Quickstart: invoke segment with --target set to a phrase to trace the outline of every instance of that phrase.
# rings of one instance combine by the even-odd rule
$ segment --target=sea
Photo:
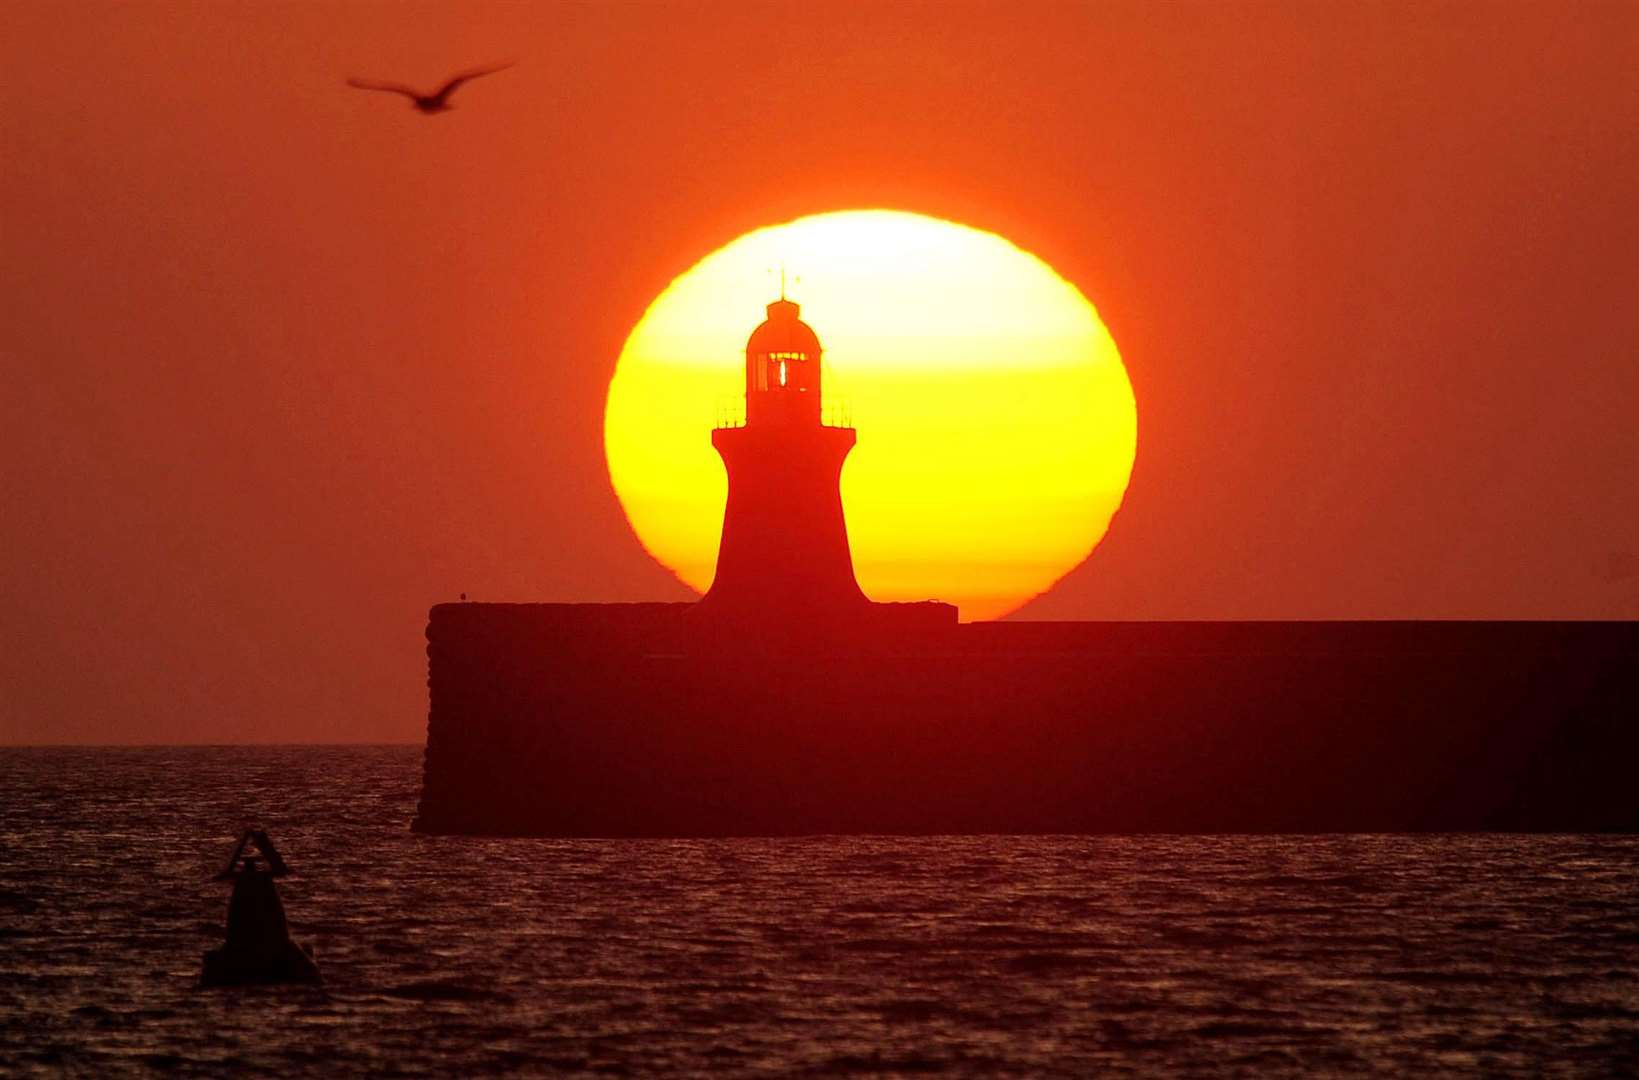
[[[990,836],[612,841],[427,837],[409,832],[420,780],[420,747],[0,748],[0,1076],[421,1076],[902,1076],[1639,1075],[1639,837],[1606,835]],[[325,975],[322,987],[200,988],[201,953],[221,942],[229,887],[213,879],[246,824],[265,827],[294,872],[279,883],[295,938],[312,946]]]

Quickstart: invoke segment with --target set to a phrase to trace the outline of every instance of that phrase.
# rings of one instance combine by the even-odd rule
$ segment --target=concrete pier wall
[[[567,836],[697,836],[856,833],[1314,832],[1319,831],[1635,831],[1638,827],[1639,623],[955,623],[949,609],[910,604],[875,623],[815,636],[744,627],[719,633],[688,604],[574,605],[449,604],[433,608],[428,626],[430,711],[423,794],[414,827],[427,832]]]

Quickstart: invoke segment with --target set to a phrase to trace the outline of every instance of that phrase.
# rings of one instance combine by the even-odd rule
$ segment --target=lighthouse
[[[821,344],[814,330],[800,318],[800,306],[783,297],[767,305],[767,318],[751,334],[745,349],[745,421],[718,426],[711,439],[727,470],[728,492],[715,577],[699,608],[704,612],[756,619],[818,619],[862,613],[871,607],[855,580],[839,486],[843,463],[857,440],[853,427],[825,424],[822,411]]]

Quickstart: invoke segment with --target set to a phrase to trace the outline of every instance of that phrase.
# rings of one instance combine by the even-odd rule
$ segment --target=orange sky
[[[420,740],[425,727],[424,610],[459,593],[508,600],[684,599],[685,590],[641,551],[610,490],[600,440],[605,389],[622,341],[651,298],[699,257],[752,227],[822,210],[888,205],[997,231],[1047,261],[1092,299],[1119,344],[1137,395],[1141,443],[1126,503],[1091,560],[1018,618],[1639,617],[1639,4],[849,5],[94,5],[14,2],[0,7],[0,327],[5,639],[0,645],[0,742]],[[345,89],[349,74],[434,83],[451,69],[514,56],[519,66],[461,90],[456,112],[428,120],[397,99]]]

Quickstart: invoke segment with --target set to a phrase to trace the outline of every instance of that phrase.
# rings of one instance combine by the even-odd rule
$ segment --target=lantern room
[[[748,425],[777,424],[821,424],[820,370],[821,348],[816,332],[799,318],[800,305],[782,298],[767,305],[767,319],[752,332],[746,347],[746,419]]]

